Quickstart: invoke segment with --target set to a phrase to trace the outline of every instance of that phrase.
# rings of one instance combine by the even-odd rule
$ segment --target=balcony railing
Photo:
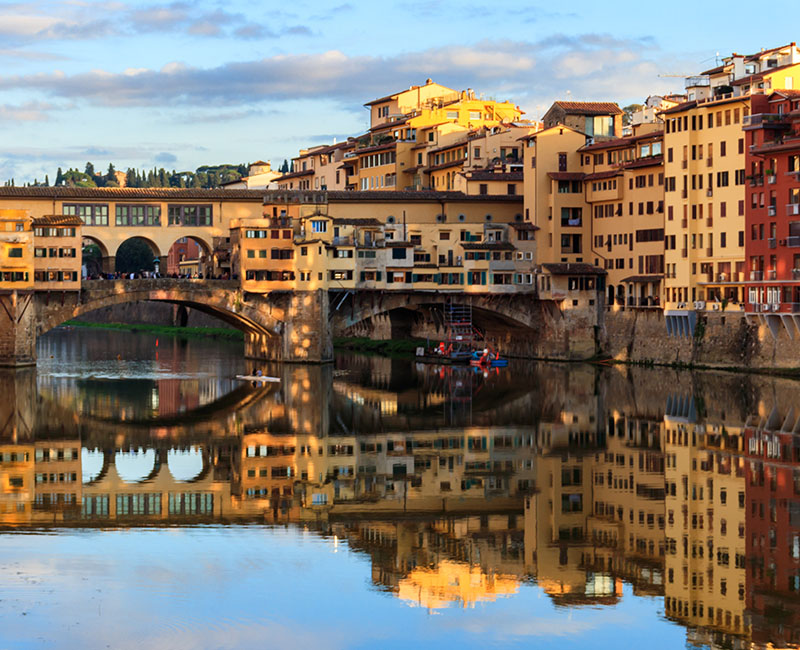
[[[750,272],[750,281],[762,281],[763,279],[763,271],[759,271],[753,270],[751,271]]]
[[[800,280],[800,269],[792,269],[792,280],[796,280],[794,281]]]
[[[333,246],[353,246],[353,236],[339,236],[337,237],[333,237],[332,242]]]
[[[774,205],[769,205],[768,208],[768,216],[772,217],[776,216],[777,210],[776,206]]]
[[[793,248],[796,247],[800,247],[800,236],[789,236],[786,241],[787,241],[787,247]]]
[[[685,217],[681,219],[681,227],[683,228],[687,228],[688,224],[688,221]]]
[[[682,189],[681,194],[681,198],[685,199],[688,197],[688,193],[687,189]]]
[[[706,163],[707,167],[712,167],[713,165],[713,157],[709,156],[706,160]]]
[[[762,175],[754,175],[749,177],[750,185],[752,187],[762,186],[764,184],[764,180]]]
[[[791,216],[795,216],[800,215],[800,203],[791,203],[786,206],[787,211],[787,215]]]
[[[709,257],[713,257],[713,247],[708,247],[706,250],[706,256]]]
[[[752,114],[744,117],[743,127],[754,127],[764,125],[775,126],[788,124],[784,115],[776,113],[765,113],[761,114]]]
[[[706,191],[706,196],[708,197],[712,197],[713,195],[713,190],[710,186]]]
[[[683,169],[687,169],[688,165],[688,160],[684,159],[681,164],[682,168]]]
[[[771,249],[775,249],[777,246],[777,239],[775,238],[770,238],[766,241],[768,241],[768,247]]]
[[[777,278],[777,271],[774,269],[770,269],[766,271],[766,279],[769,280],[776,280]]]
[[[685,248],[681,250],[681,257],[683,258],[687,258],[688,256],[688,250]]]
[[[708,227],[712,227],[713,225],[713,217],[707,217],[706,222],[706,226]]]
[[[776,182],[776,176],[773,174],[769,174],[766,176],[766,180],[768,184],[775,184]]]

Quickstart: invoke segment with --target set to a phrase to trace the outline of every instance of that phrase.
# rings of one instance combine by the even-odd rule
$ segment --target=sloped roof
[[[558,106],[564,110],[566,114],[587,115],[621,115],[623,112],[616,102],[584,102],[562,101],[555,101],[553,106]]]

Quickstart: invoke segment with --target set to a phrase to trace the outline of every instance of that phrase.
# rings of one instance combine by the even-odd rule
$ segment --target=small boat
[[[500,357],[498,353],[486,347],[482,352],[474,351],[469,362],[471,366],[482,368],[491,368],[508,367],[508,360]]]
[[[268,383],[280,383],[280,378],[268,376],[260,375],[236,375],[235,378],[236,379],[249,382]]]

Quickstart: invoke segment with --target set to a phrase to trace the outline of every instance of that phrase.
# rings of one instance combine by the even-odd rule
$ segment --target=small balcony
[[[791,273],[792,275],[792,280],[796,281],[800,280],[800,269],[792,269]]]
[[[764,182],[763,175],[752,175],[748,177],[749,182],[751,187],[763,186]]]
[[[767,184],[775,184],[776,182],[776,176],[772,173],[767,172],[766,176],[766,180]]]
[[[776,216],[777,210],[776,206],[774,205],[768,205],[767,210],[768,216],[772,217]]]
[[[791,203],[786,205],[786,211],[788,216],[796,216],[800,215],[800,203]]]
[[[777,239],[775,238],[770,238],[767,240],[768,244],[768,248],[773,249],[777,248]]]
[[[750,281],[762,281],[763,279],[763,271],[754,270],[750,270]]]
[[[777,278],[777,271],[774,269],[770,269],[766,271],[766,279],[769,280],[776,280]]]
[[[791,248],[800,247],[800,236],[790,236],[786,239],[787,245],[786,243],[787,247]]]
[[[712,197],[713,195],[713,190],[710,186],[706,191],[706,196],[708,197]]]

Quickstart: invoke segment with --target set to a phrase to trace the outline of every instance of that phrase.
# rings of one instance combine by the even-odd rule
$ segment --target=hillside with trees
[[[199,167],[194,171],[169,171],[163,168],[153,168],[148,170],[129,168],[123,172],[118,171],[112,163],[105,172],[97,172],[92,162],[87,162],[84,170],[70,168],[65,171],[58,167],[53,186],[95,187],[133,187],[138,188],[161,187],[190,188],[215,188],[228,181],[234,181],[248,174],[249,164],[234,164],[204,165]],[[50,186],[49,175],[46,175],[43,183],[35,179],[33,183],[26,183],[27,186]],[[14,186],[14,180],[10,179],[4,185]]]

